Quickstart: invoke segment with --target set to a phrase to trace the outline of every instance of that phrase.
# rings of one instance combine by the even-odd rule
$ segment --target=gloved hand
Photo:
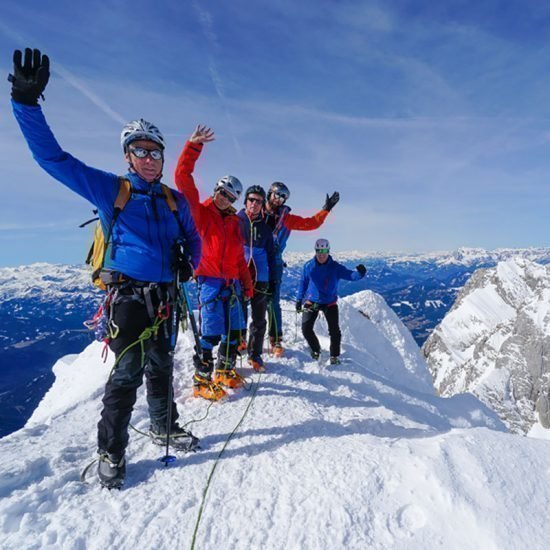
[[[267,291],[270,296],[273,296],[275,292],[276,284],[276,282],[274,281],[270,281],[269,284],[268,289]]]
[[[362,277],[363,276],[366,274],[366,267],[362,264],[360,264],[356,266],[356,269]]]
[[[326,201],[323,207],[323,209],[329,212],[330,212],[335,205],[339,202],[340,197],[338,192],[335,192],[329,197],[328,193],[326,196]]]
[[[24,62],[22,65],[22,52],[19,50],[15,50],[13,56],[14,72],[8,76],[8,80],[12,83],[12,90],[11,95],[14,101],[31,106],[38,106],[38,99],[42,94],[48,82],[50,74],[49,69],[49,59],[47,55],[42,55],[40,51],[36,49],[25,48]]]
[[[183,283],[189,281],[193,276],[193,266],[189,261],[185,260],[180,263],[178,272],[179,282]]]
[[[301,300],[297,300],[296,303],[296,312],[298,313],[302,313],[302,302]]]

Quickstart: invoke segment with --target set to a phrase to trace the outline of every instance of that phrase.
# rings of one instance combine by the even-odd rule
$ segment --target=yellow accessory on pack
[[[131,182],[127,178],[119,177],[120,186],[118,194],[114,204],[114,213],[106,236],[99,220],[97,223],[94,232],[94,237],[85,263],[92,267],[92,281],[94,285],[103,290],[106,290],[106,286],[100,277],[101,272],[104,266],[105,258],[110,242],[114,225],[120,214],[130,199],[132,194]],[[162,189],[165,199],[170,210],[174,215],[180,225],[177,215],[177,205],[171,189],[164,184],[161,184]]]

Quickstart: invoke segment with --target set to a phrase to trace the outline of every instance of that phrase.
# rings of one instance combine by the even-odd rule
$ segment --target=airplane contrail
[[[58,62],[55,62],[51,69],[52,72],[60,77],[70,85],[81,93],[105,114],[110,118],[120,124],[124,124],[127,119],[111,108],[99,97],[74,76],[68,69]],[[31,44],[36,43],[27,37],[0,22],[0,32],[8,38],[18,44]]]

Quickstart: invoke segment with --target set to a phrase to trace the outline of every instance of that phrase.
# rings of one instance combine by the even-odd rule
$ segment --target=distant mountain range
[[[0,268],[0,366],[3,375],[0,379],[0,437],[22,426],[53,381],[51,368],[59,357],[81,351],[93,338],[83,326],[83,321],[92,317],[101,300],[102,294],[91,287],[88,269],[82,266],[56,265],[42,263],[14,268]],[[510,258],[523,258],[543,264],[550,263],[550,248],[484,250],[480,249],[462,248],[456,251],[424,254],[395,254],[352,252],[334,253],[334,258],[351,268],[362,262],[367,266],[367,276],[359,282],[341,282],[340,291],[342,297],[367,289],[380,294],[408,328],[419,346],[423,344],[431,332],[453,305],[457,294],[475,270],[481,267],[490,267]],[[304,253],[287,253],[286,260],[288,265],[281,295],[290,300],[294,299],[303,263],[314,255]],[[194,297],[194,288],[191,284],[191,296]]]

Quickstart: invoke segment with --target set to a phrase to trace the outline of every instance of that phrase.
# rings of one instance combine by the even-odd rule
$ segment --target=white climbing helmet
[[[124,152],[126,152],[128,146],[131,142],[139,140],[149,140],[155,142],[164,150],[165,146],[164,138],[157,126],[143,119],[129,121],[122,129],[120,140]]]
[[[242,193],[243,189],[242,184],[239,179],[233,176],[228,175],[224,176],[218,180],[214,189],[214,193],[222,189],[236,201]]]
[[[327,254],[330,250],[330,244],[328,240],[323,238],[321,238],[316,240],[315,245],[315,252],[326,251]]]

